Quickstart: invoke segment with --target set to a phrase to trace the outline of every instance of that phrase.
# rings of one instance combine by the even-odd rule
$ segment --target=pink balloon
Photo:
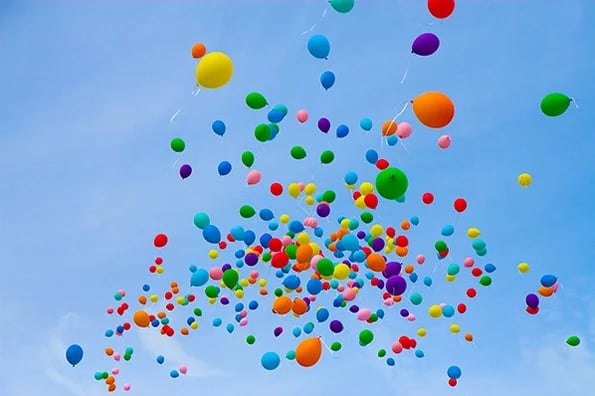
[[[113,368],[111,371],[112,374],[114,375],[118,375],[120,371],[119,368]]]
[[[180,373],[182,374],[186,374],[187,372],[187,366],[183,365],[180,365],[179,370]]]
[[[398,342],[394,342],[391,346],[391,350],[396,354],[398,354],[402,352],[403,350],[403,346],[397,341]]]
[[[394,304],[394,300],[391,298],[388,298],[384,299],[384,304],[387,306],[392,306]]]
[[[371,310],[367,308],[363,308],[358,311],[357,318],[359,320],[366,321],[370,318],[371,312]]]
[[[114,310],[114,308],[112,307],[108,307],[106,310],[107,314],[113,314]]]
[[[303,109],[302,109],[297,112],[297,120],[301,123],[303,123],[307,121],[309,116],[307,111]]]
[[[123,386],[123,390],[125,391],[129,391],[131,389],[131,385],[129,384],[124,384]]]
[[[287,235],[284,235],[281,239],[283,247],[286,247],[290,245],[293,241],[291,237]]]
[[[351,288],[347,288],[349,289],[344,290],[343,295],[344,300],[349,301],[351,301],[355,299],[356,298],[356,294],[354,290]]]
[[[242,327],[247,325],[248,323],[248,318],[246,317],[244,317],[240,320],[239,325]]]
[[[552,285],[552,289],[555,294],[558,290],[560,285],[559,282],[559,281],[557,281]]]
[[[341,285],[337,286],[337,291],[339,292],[343,292],[345,290],[345,286],[344,285]]]
[[[473,266],[474,264],[474,259],[471,257],[466,257],[463,261],[464,266],[467,268],[469,268]]]
[[[250,277],[253,278],[258,278],[259,276],[259,272],[257,270],[253,270],[252,272],[251,270]]]
[[[447,135],[443,135],[439,137],[437,142],[439,147],[443,149],[444,149],[448,148],[451,144],[451,137]]]
[[[212,267],[209,271],[209,275],[212,280],[218,280],[222,279],[223,271],[218,267]]]
[[[114,360],[119,361],[120,361],[121,357],[122,356],[118,353],[114,353],[113,356]]]
[[[417,254],[416,260],[418,264],[422,265],[425,261],[425,256],[423,254],[419,254],[418,256]]]
[[[396,133],[399,138],[406,138],[410,136],[412,132],[412,125],[406,122],[400,122],[402,123],[398,123]]]
[[[260,171],[256,170],[251,170],[248,174],[246,180],[248,185],[254,185],[260,182],[262,176],[261,175]]]
[[[413,321],[417,320],[416,319],[416,316],[414,314],[410,313],[407,317],[407,320],[412,322]]]

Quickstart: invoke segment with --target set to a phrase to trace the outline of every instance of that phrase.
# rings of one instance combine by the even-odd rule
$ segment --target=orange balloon
[[[392,120],[387,120],[382,124],[381,131],[383,136],[390,136],[395,134],[398,126],[396,122]]]
[[[471,342],[473,341],[473,335],[470,333],[465,333],[464,337],[466,341]]]
[[[395,250],[397,255],[400,257],[404,257],[408,255],[408,248],[406,247],[397,246]]]
[[[112,384],[109,384],[108,387],[108,391],[111,392],[115,391],[116,390],[116,386],[113,382]]]
[[[307,312],[308,308],[308,304],[302,299],[300,298],[296,298],[293,300],[292,307],[292,311],[297,315],[302,315]]]
[[[319,360],[321,356],[322,352],[322,345],[320,337],[313,337],[304,340],[298,345],[295,351],[296,356],[296,360],[298,364],[304,367],[310,367],[316,364]]]
[[[410,228],[410,222],[407,220],[403,220],[401,223],[401,228],[404,230],[409,230]]]
[[[140,327],[149,327],[150,323],[150,320],[149,315],[146,311],[142,310],[139,310],[135,312],[133,316],[133,320],[136,325]]]
[[[300,263],[304,263],[309,262],[313,255],[313,247],[308,244],[303,244],[298,247],[296,253],[296,258]]]
[[[109,385],[114,383],[115,382],[115,378],[114,377],[110,375],[105,381],[105,383]]]
[[[105,354],[108,356],[112,356],[114,352],[113,348],[109,347],[106,347],[105,350]]]
[[[386,267],[386,262],[383,256],[377,253],[372,253],[366,258],[366,262],[371,271],[382,272]]]
[[[411,101],[413,106],[413,111],[420,122],[426,126],[432,128],[441,128],[446,126],[451,122],[454,117],[455,111],[454,105],[450,98],[441,92],[433,91],[429,91],[421,94]]]
[[[538,292],[541,296],[545,297],[549,297],[553,295],[554,291],[552,287],[547,287],[541,286],[538,288]]]
[[[198,43],[194,44],[191,50],[192,58],[196,59],[200,58],[205,55],[206,51],[206,46],[202,43]]]
[[[286,314],[291,311],[293,304],[293,302],[289,297],[285,296],[282,296],[278,297],[274,300],[272,309],[274,313],[282,315]]]

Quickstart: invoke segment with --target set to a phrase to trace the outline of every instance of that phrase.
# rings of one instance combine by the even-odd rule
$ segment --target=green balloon
[[[254,154],[250,151],[245,151],[242,153],[241,160],[244,165],[245,166],[249,168],[254,164],[255,158]]]
[[[233,290],[237,284],[239,280],[239,274],[236,270],[232,269],[228,269],[223,273],[222,280],[226,287]]]
[[[200,213],[195,214],[193,221],[194,221],[195,226],[199,228],[199,229],[203,229],[209,225],[210,224],[210,220],[208,215],[207,214],[203,212],[198,212]]]
[[[184,140],[178,137],[171,139],[170,145],[171,149],[175,152],[177,152],[179,153],[184,151],[186,145],[185,144]]]
[[[264,262],[269,262],[272,258],[272,254],[269,252],[263,252],[263,254],[261,256],[261,260]]]
[[[195,316],[199,317],[202,316],[202,310],[199,308],[194,308],[193,312]]]
[[[246,338],[246,340],[247,344],[252,345],[254,344],[256,340],[254,336],[252,335],[248,335]]]
[[[399,169],[393,167],[389,167],[379,172],[376,178],[376,189],[379,195],[386,199],[395,200],[403,196],[407,190],[408,186],[408,180],[406,175]]]
[[[359,335],[359,339],[360,345],[364,346],[368,345],[373,341],[374,337],[374,335],[372,331],[368,329],[365,329],[361,331]]]
[[[419,305],[422,303],[423,299],[422,295],[418,293],[414,293],[410,295],[410,300],[413,305]]]
[[[360,219],[366,224],[370,224],[373,220],[374,218],[372,213],[368,212],[365,212],[360,215]]]
[[[240,212],[241,217],[245,218],[249,218],[253,217],[256,213],[256,211],[252,206],[248,205],[243,205],[240,209],[239,214]]]
[[[300,160],[306,157],[307,154],[306,153],[305,149],[301,146],[293,146],[291,149],[290,153],[292,157],[293,158],[299,160]]]
[[[566,343],[569,345],[574,347],[579,345],[580,343],[580,338],[577,336],[571,336],[567,338]]]
[[[336,197],[336,193],[332,190],[326,190],[322,195],[322,201],[323,201],[329,204],[335,201]]]
[[[322,152],[320,156],[320,160],[322,164],[329,164],[333,162],[335,157],[334,152],[330,150],[326,150]]]
[[[342,344],[340,342],[336,341],[331,344],[330,349],[335,352],[340,351],[342,348]]]
[[[555,117],[560,115],[564,113],[568,108],[572,100],[571,98],[564,94],[555,92],[557,93],[551,93],[547,95],[542,99],[540,107],[542,112],[547,116],[551,117]]]
[[[351,11],[353,9],[355,1],[353,0],[330,0],[329,2],[334,10],[340,13],[347,13]]]
[[[109,373],[104,371],[103,373],[102,371],[102,379],[107,379],[109,377]]]
[[[210,285],[205,288],[205,295],[210,298],[216,298],[219,294],[219,288],[213,285]]]
[[[377,355],[380,359],[381,358],[385,357],[387,353],[385,349],[380,349],[379,351],[378,349]]]
[[[275,296],[278,297],[282,296],[283,294],[283,290],[280,288],[276,288],[274,291]]]
[[[438,252],[442,252],[446,251],[448,247],[445,241],[440,240],[435,242],[435,248]]]
[[[316,268],[319,273],[323,276],[329,276],[333,275],[334,271],[334,265],[332,261],[330,259],[326,258],[321,258],[317,263]]]
[[[285,249],[285,253],[289,256],[290,259],[294,260],[296,259],[297,249],[298,248],[297,245],[293,244],[289,244]]]
[[[489,276],[485,275],[480,278],[479,282],[482,286],[486,286],[486,287],[491,285],[492,281],[492,280]]]
[[[255,138],[260,142],[264,142],[268,141],[271,137],[271,130],[267,124],[262,123],[262,124],[257,125],[254,131]]]
[[[245,101],[248,107],[255,110],[262,109],[268,104],[266,98],[261,94],[257,92],[251,92],[246,96]]]

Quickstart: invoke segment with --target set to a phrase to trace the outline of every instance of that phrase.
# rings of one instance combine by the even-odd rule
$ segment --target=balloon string
[[[579,107],[577,103],[576,102],[575,98],[571,97],[570,99],[573,103],[576,109],[579,109]]]
[[[330,349],[330,348],[325,342],[321,336],[320,339],[320,340],[322,344],[329,352],[333,354],[335,352]]]
[[[321,21],[321,20],[325,18],[328,9],[326,7],[323,11],[321,18],[319,22],[314,24],[307,30],[300,34],[302,35],[299,36],[302,36],[309,33],[313,31]]]
[[[174,168],[179,161],[179,157],[177,158],[176,158],[171,167],[172,168]]]
[[[404,105],[400,111],[392,120],[392,122],[395,122],[397,118],[403,114],[409,105],[410,102],[408,100]]]
[[[180,113],[182,110],[184,106],[181,106],[171,117],[169,121],[169,124],[173,124],[172,123],[175,119]]]
[[[409,57],[407,62],[406,69],[400,83],[402,86],[403,84],[407,78],[409,71],[411,61],[411,57]]]

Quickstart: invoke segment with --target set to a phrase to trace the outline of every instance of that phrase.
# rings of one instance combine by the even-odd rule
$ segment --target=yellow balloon
[[[428,310],[429,314],[432,318],[437,318],[441,317],[442,313],[442,309],[440,305],[435,305],[437,304],[430,306]]]
[[[383,226],[379,224],[374,224],[370,229],[370,233],[374,238],[378,238],[379,237],[383,234],[384,230]]]
[[[334,272],[334,277],[339,280],[343,280],[347,278],[351,272],[350,267],[343,263],[340,263],[335,267]]]
[[[229,56],[221,52],[211,52],[201,58],[196,67],[196,79],[197,85],[205,88],[214,89],[219,88],[227,84],[232,77],[234,68],[233,63]]]
[[[199,323],[195,321],[191,323],[190,327],[195,330],[199,327]]]
[[[309,183],[304,187],[304,191],[307,195],[311,195],[315,193],[316,191],[316,185],[313,183]]]
[[[310,240],[310,235],[306,232],[300,232],[296,237],[296,241],[300,244],[309,244]]]
[[[259,285],[260,287],[264,287],[268,284],[267,283],[266,279],[262,278],[260,279],[259,280]]]
[[[455,334],[459,333],[460,331],[460,326],[458,324],[454,324],[454,323],[450,325],[450,331]]]
[[[449,282],[454,282],[456,279],[456,275],[452,275],[448,274],[446,276],[446,280]]]
[[[208,254],[208,255],[210,259],[214,259],[218,258],[219,254],[217,250],[213,249],[211,249]]]
[[[346,189],[351,190],[355,189],[356,186],[352,184],[345,184]]]
[[[359,209],[365,209],[366,207],[366,205],[364,199],[364,195],[359,196],[354,202],[354,205]]]
[[[416,333],[419,337],[423,337],[427,335],[427,330],[424,328],[419,328]]]
[[[157,274],[163,274],[164,270],[164,267],[162,266],[157,266],[156,271]]]
[[[176,299],[177,304],[182,305],[185,303],[185,298],[182,296],[178,296]]]
[[[236,298],[241,299],[244,297],[244,290],[240,289],[239,289],[235,291],[235,294]]]
[[[318,255],[320,252],[320,247],[317,243],[313,242],[310,242],[310,246],[312,247],[313,251],[313,255]]]
[[[158,295],[154,294],[152,294],[149,299],[152,303],[156,303],[159,299]]]
[[[310,206],[314,205],[315,201],[315,198],[312,196],[307,196],[304,200],[305,203],[309,206]]]
[[[288,192],[291,197],[296,198],[300,195],[301,191],[300,187],[298,183],[290,183],[288,186]]]
[[[249,284],[249,280],[245,278],[242,278],[239,282],[242,287],[247,287]]]
[[[474,227],[470,227],[467,231],[467,236],[470,238],[476,238],[480,235],[480,231],[479,229]]]
[[[519,175],[517,180],[519,185],[523,187],[528,187],[532,182],[532,176],[529,174],[527,173],[523,173]]]
[[[340,223],[341,228],[345,229],[349,229],[350,219],[348,218],[344,218]]]
[[[360,192],[364,195],[371,193],[373,193],[374,189],[374,187],[372,183],[370,182],[362,182],[360,186]]]
[[[520,262],[517,267],[519,272],[524,273],[528,272],[530,268],[529,264],[525,262]]]
[[[290,219],[289,215],[286,214],[282,214],[280,217],[280,221],[282,224],[286,224],[288,223]]]

